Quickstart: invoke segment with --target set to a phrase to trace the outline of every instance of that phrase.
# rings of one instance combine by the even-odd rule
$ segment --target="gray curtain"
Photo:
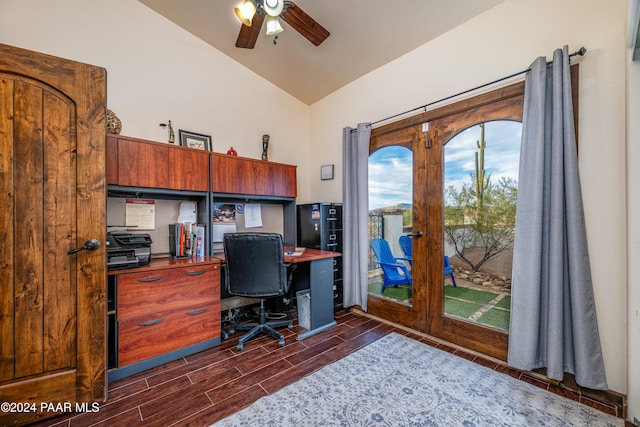
[[[365,312],[367,309],[367,269],[369,248],[368,243],[368,167],[369,145],[371,129],[370,124],[358,124],[357,130],[346,126],[343,130],[343,272],[343,302],[345,307],[360,305]]]
[[[509,338],[508,365],[525,370],[546,367],[549,378],[561,381],[565,372],[574,374],[579,385],[594,389],[607,389],[595,308],[579,176],[573,114],[568,50],[567,46],[554,52],[552,65],[547,65],[545,57],[538,58],[532,65],[525,82],[524,111],[512,277],[512,305]]]

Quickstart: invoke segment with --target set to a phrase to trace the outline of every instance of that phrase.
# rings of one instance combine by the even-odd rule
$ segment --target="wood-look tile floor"
[[[281,329],[287,340],[283,348],[277,347],[277,341],[264,335],[246,343],[243,352],[236,351],[235,345],[244,332],[238,331],[234,337],[219,346],[137,374],[109,384],[108,401],[102,404],[97,412],[65,415],[38,423],[39,426],[162,426],[207,426],[249,405],[255,401],[359,349],[391,332],[396,332],[502,372],[620,417],[622,409],[589,400],[584,397],[496,362],[435,341],[429,338],[353,312],[342,311],[336,313],[337,327],[297,342],[298,325],[293,330]]]

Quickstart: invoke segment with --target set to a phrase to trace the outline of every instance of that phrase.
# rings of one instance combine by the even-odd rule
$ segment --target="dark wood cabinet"
[[[232,194],[289,197],[297,197],[297,183],[296,166],[210,152],[117,135],[109,134],[107,138],[106,163],[107,184],[128,187],[142,187]]]
[[[169,258],[154,260],[150,266],[110,273],[115,285],[111,290],[115,295],[115,304],[113,312],[116,336],[111,341],[116,347],[112,352],[117,355],[115,370],[110,372],[109,381],[119,377],[118,372],[128,375],[188,354],[190,346],[202,344],[203,348],[219,344],[221,333],[220,302],[220,261],[211,257],[201,261],[195,260],[177,260]]]
[[[247,158],[212,153],[211,191],[215,193],[223,193],[293,197],[297,197],[296,166]]]
[[[268,167],[269,175],[268,181],[270,185],[269,194],[276,196],[293,197],[297,197],[296,167],[294,166],[282,164],[273,164]]]
[[[122,138],[118,138],[117,150],[118,178],[118,185],[125,186],[150,187],[157,188],[169,188],[169,172],[170,168],[169,161],[169,146],[165,144],[154,143]]]
[[[173,189],[181,190],[202,191],[204,192],[209,191],[209,152],[192,149],[182,149],[177,147],[169,149],[169,174],[170,178],[169,187]]]
[[[209,192],[209,152],[140,139],[109,134],[107,137],[106,166],[107,183],[111,185],[168,189]]]

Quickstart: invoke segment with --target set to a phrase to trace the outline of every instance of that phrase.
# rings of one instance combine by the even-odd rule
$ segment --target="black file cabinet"
[[[331,251],[342,253],[343,247],[342,208],[342,204],[338,203],[319,202],[315,203],[297,205],[297,242],[298,246]],[[343,288],[342,257],[333,258],[334,270],[334,310],[339,310],[343,308]]]

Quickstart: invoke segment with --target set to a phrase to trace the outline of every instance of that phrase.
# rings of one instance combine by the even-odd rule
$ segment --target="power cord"
[[[241,312],[241,308],[230,308],[227,312],[226,316],[222,319],[222,322],[233,323],[235,323]]]
[[[267,319],[276,320],[283,319],[287,317],[287,314],[285,313],[273,313],[269,311],[266,313],[266,317]]]

